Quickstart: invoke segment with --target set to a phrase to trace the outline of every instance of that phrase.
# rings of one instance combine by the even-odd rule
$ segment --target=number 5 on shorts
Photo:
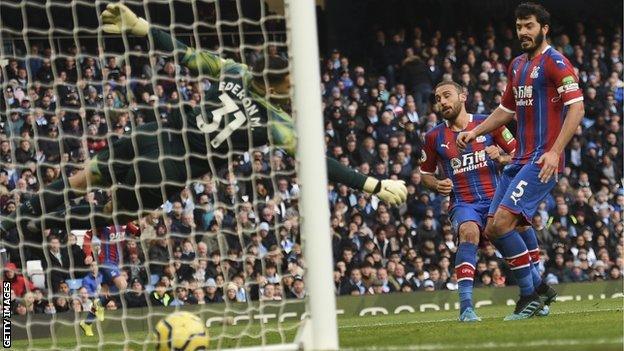
[[[514,200],[514,204],[517,205],[517,203],[524,193],[524,187],[529,184],[524,180],[520,180],[513,193],[512,193],[510,197],[513,202]]]

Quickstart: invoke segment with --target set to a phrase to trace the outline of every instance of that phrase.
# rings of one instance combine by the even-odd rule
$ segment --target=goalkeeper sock
[[[477,245],[470,242],[463,242],[459,244],[455,260],[455,270],[458,282],[458,286],[460,305],[460,314],[469,307],[473,307],[472,300],[472,296],[474,280],[476,261]]]
[[[531,271],[532,268],[531,259],[525,243],[520,235],[516,230],[512,230],[501,237],[493,241],[494,244],[504,256],[511,269],[511,270],[519,285],[521,296],[529,296],[535,293]]]
[[[534,287],[539,287],[542,281],[541,276],[539,272],[540,255],[538,241],[534,230],[531,226],[528,229],[520,234],[526,245],[530,255],[532,264],[531,267],[531,273]]]

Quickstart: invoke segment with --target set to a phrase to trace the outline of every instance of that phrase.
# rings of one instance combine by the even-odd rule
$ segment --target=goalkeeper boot
[[[514,312],[504,318],[504,321],[520,320],[527,319],[535,315],[545,305],[537,293],[533,293],[532,295],[526,296],[522,296],[518,301],[515,308]]]
[[[540,298],[544,304],[544,307],[536,314],[539,316],[549,316],[549,308],[550,304],[556,301],[557,294],[556,290],[549,285],[544,282],[542,282],[540,286],[536,290]]]
[[[481,321],[481,318],[477,316],[477,315],[473,308],[469,307],[464,310],[464,312],[460,315],[459,320],[461,322],[477,322]]]
[[[87,324],[85,321],[81,321],[80,324],[80,326],[85,336],[94,336],[93,329],[91,324]]]
[[[105,317],[105,309],[101,304],[100,300],[99,299],[95,299],[94,303],[95,309],[95,314],[97,318],[97,320],[101,322],[104,321]]]

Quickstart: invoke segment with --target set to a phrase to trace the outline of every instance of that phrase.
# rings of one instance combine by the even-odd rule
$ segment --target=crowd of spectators
[[[457,246],[449,218],[449,200],[423,187],[418,164],[424,134],[440,121],[430,100],[433,87],[441,80],[455,80],[464,86],[469,98],[466,106],[470,113],[489,113],[497,106],[507,83],[506,67],[516,54],[513,27],[498,31],[488,26],[478,35],[460,34],[448,37],[416,27],[393,33],[377,32],[371,43],[371,60],[356,66],[337,49],[322,60],[322,86],[327,154],[366,175],[406,180],[409,193],[407,204],[394,208],[338,183],[329,186],[336,295],[359,295],[458,289],[453,264]],[[274,148],[265,148],[234,156],[233,166],[203,177],[166,202],[162,209],[138,220],[139,231],[128,231],[111,243],[93,241],[86,251],[82,232],[44,231],[45,245],[19,245],[19,232],[10,234],[3,277],[12,283],[16,314],[88,311],[95,296],[104,296],[107,309],[131,307],[303,298],[306,294],[297,205],[299,193],[294,159]],[[1,215],[9,215],[44,185],[74,173],[85,160],[142,124],[157,121],[165,125],[173,107],[182,100],[201,103],[203,93],[213,82],[197,79],[166,56],[143,56],[144,48],[135,46],[127,62],[115,55],[88,56],[71,47],[64,55],[53,57],[49,47],[33,43],[26,58],[9,58],[1,73],[0,202]],[[590,32],[581,23],[552,38],[552,45],[568,57],[577,70],[585,96],[585,117],[566,151],[566,167],[554,188],[532,219],[542,247],[540,269],[549,284],[622,279],[624,191],[622,187],[622,104],[623,100],[621,27],[608,33],[597,27]],[[475,286],[498,287],[514,284],[507,267],[492,245],[485,244],[478,257]],[[120,292],[104,282],[97,254],[99,246],[113,244],[120,250],[122,275],[128,282],[128,290]],[[44,285],[36,287],[27,275],[25,262],[39,259],[46,272]],[[85,204],[105,204],[109,195],[105,189],[89,193],[78,201]],[[284,55],[275,47],[270,47],[269,55]],[[246,57],[252,63],[260,51]]]

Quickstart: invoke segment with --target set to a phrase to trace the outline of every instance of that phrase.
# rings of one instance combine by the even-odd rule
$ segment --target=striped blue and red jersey
[[[97,234],[95,238],[93,236],[93,231],[89,230],[85,234],[83,246],[83,250],[86,255],[93,255],[93,246],[99,245],[98,262],[100,264],[110,264],[117,265],[120,263],[125,241],[126,231],[125,226],[110,226],[106,227],[98,228],[96,232]]]
[[[504,125],[492,132],[477,138],[467,145],[465,149],[460,151],[455,142],[460,131],[453,131],[446,122],[439,124],[428,132],[425,137],[421,161],[421,174],[434,174],[438,168],[444,177],[449,178],[453,184],[453,190],[451,194],[451,205],[462,203],[472,203],[491,200],[494,194],[498,178],[498,171],[496,163],[487,154],[485,150],[487,146],[498,145],[508,154],[513,153],[516,147],[516,141],[511,132]],[[473,129],[486,119],[487,115],[469,115],[469,122],[463,131],[469,131]]]
[[[566,106],[583,100],[583,94],[573,67],[563,55],[548,45],[542,52],[530,60],[527,54],[520,55],[513,60],[508,69],[508,83],[502,98],[500,108],[509,113],[514,113],[518,125],[516,134],[518,141],[518,146],[513,160],[513,164],[524,164],[536,162],[543,154],[551,149],[561,131],[566,110]],[[564,157],[563,152],[560,156],[559,172],[564,169]]]

